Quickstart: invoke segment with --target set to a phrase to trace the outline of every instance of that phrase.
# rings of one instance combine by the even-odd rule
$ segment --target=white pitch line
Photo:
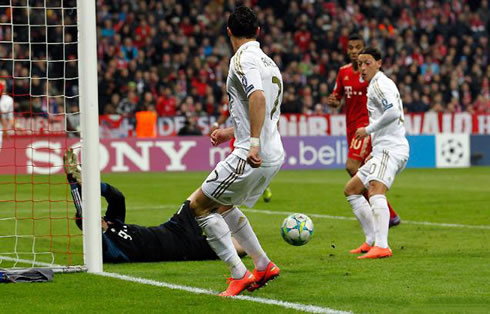
[[[442,223],[433,222],[419,221],[402,220],[402,224],[421,225],[442,227],[457,228],[477,229],[490,230],[490,225],[470,225],[464,224]],[[241,208],[242,211],[247,212],[260,214],[273,215],[288,215],[296,213],[294,212],[278,211],[274,211],[262,209]],[[345,220],[356,221],[356,218],[352,217],[320,214],[308,213],[302,213],[310,217],[327,219],[338,220]],[[181,205],[173,205],[167,204],[167,205],[144,207],[145,206],[129,207],[129,210],[134,209],[138,210],[149,209],[170,209],[174,208],[177,209]]]
[[[179,285],[158,281],[136,277],[134,277],[116,273],[103,272],[96,275],[98,275],[129,281],[133,282],[176,290],[180,290],[197,294],[211,295],[216,296],[217,292],[212,290],[193,287],[183,285]],[[311,313],[332,313],[330,314],[339,313],[352,313],[350,312],[334,310],[330,308],[304,304],[288,302],[279,300],[248,296],[236,296],[231,299],[236,299],[271,305],[274,305],[290,309]]]
[[[443,223],[422,221],[418,221],[402,220],[402,224],[420,225],[441,227],[458,228],[477,229],[490,230],[490,225],[471,225],[463,224]],[[178,209],[181,205],[173,204],[164,204],[166,205],[154,206],[141,206],[141,205],[133,207],[131,205],[127,206],[128,210],[138,210],[161,209]],[[290,215],[296,212],[277,211],[273,211],[262,209],[257,209],[241,208],[242,211],[246,212],[262,214],[273,215]],[[310,217],[327,219],[338,220],[345,220],[356,221],[356,218],[352,217],[309,213],[303,213]],[[36,212],[47,212],[50,210],[37,209]],[[0,218],[2,220],[15,219],[15,217],[8,217],[6,218]],[[61,213],[65,214],[67,209],[63,208]],[[23,212],[24,210],[18,210],[19,212]],[[31,209],[25,211],[31,211]]]
[[[90,274],[93,274],[108,277],[133,282],[176,290],[184,291],[196,294],[203,294],[216,296],[218,293],[212,290],[182,285],[173,284],[159,281],[125,275],[116,273],[104,272]],[[347,314],[352,312],[341,311],[332,309],[327,307],[321,307],[312,305],[288,302],[279,300],[248,296],[236,296],[231,298],[242,300],[271,305],[274,305],[290,309],[312,313]],[[32,260],[17,259],[0,255],[0,260],[16,261],[29,264],[47,267],[61,268],[66,266],[46,263]]]
[[[407,220],[403,220],[402,223],[404,224],[423,225],[445,227],[458,228],[481,229],[485,229],[490,230],[490,225],[473,225],[459,224],[445,223],[425,222],[411,221]],[[295,212],[290,212],[274,211],[258,209],[248,209],[242,208],[241,210],[246,212],[267,214],[268,215],[289,215]],[[317,214],[304,214],[311,217],[320,218],[332,219],[339,220],[356,220],[356,218],[343,216],[337,216]]]

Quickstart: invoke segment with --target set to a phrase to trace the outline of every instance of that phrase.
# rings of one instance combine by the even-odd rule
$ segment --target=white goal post
[[[78,40],[80,105],[81,121],[82,153],[82,181],[83,185],[82,196],[84,213],[83,226],[83,240],[84,260],[89,272],[102,272],[101,210],[99,157],[98,108],[97,51],[96,14],[96,0],[78,0]]]
[[[0,100],[14,105],[0,107],[0,195],[0,269],[23,269],[33,267],[48,267],[57,272],[70,272],[85,271],[96,273],[103,272],[99,154],[99,126],[97,60],[96,0],[0,0]],[[79,187],[69,184],[63,170],[63,154],[69,147],[81,152],[83,225],[82,233],[76,226],[75,207],[71,195],[71,190]]]

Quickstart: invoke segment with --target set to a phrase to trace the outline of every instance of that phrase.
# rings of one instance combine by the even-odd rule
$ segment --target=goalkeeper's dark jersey
[[[103,256],[104,262],[135,262],[198,260],[215,259],[219,258],[209,246],[191,212],[188,200],[183,204],[180,210],[167,221],[159,226],[147,227],[125,223],[126,210],[125,197],[118,189],[106,183],[101,183],[101,194],[106,200],[108,204],[104,219],[110,227],[102,234],[103,244]],[[76,224],[82,230],[82,216],[81,187],[72,175],[68,173],[67,178],[71,187],[71,191],[76,209]]]
[[[179,212],[175,214],[166,222],[159,226],[151,227],[146,227],[116,222],[111,225],[103,235],[104,257],[104,262],[136,262],[169,261],[196,260],[218,259],[213,250],[210,248],[202,231],[195,220],[188,206],[183,206]]]

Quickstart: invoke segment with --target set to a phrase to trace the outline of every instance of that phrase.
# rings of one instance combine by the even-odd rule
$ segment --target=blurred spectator
[[[172,97],[172,92],[170,88],[169,87],[165,87],[164,89],[163,87],[163,92],[159,98],[158,97],[156,108],[159,117],[160,116],[175,116],[177,111],[176,107],[177,103],[176,99],[173,95]]]
[[[181,136],[197,136],[202,135],[202,131],[201,130],[197,125],[197,119],[194,117],[187,117],[185,121],[184,126],[179,130],[178,135]]]

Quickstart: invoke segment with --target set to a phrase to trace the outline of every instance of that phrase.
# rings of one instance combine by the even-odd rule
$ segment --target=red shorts
[[[348,158],[354,159],[362,162],[369,156],[372,151],[371,139],[370,136],[368,136],[362,139],[358,139],[354,136],[348,138],[349,149],[348,154]]]

